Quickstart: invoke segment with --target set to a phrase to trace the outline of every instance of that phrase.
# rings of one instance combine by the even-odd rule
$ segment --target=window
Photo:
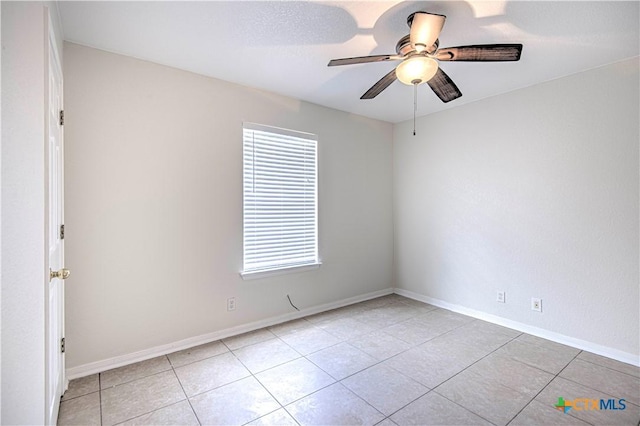
[[[319,264],[317,237],[317,135],[253,124],[243,123],[243,229],[244,255],[243,276],[295,267]]]

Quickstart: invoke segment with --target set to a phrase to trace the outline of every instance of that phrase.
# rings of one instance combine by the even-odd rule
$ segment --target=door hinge
[[[60,346],[61,352],[61,353],[65,353],[65,339],[64,336],[61,340]]]
[[[60,120],[59,121],[60,125],[64,125],[64,110],[60,110],[59,116]]]
[[[62,241],[65,237],[65,225],[63,224],[61,225],[60,226],[60,231],[59,236],[60,234],[60,238]]]

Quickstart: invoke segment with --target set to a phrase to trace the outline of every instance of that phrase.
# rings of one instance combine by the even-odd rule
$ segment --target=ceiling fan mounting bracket
[[[418,11],[417,12],[411,13],[407,18],[407,25],[411,28],[414,17],[416,13],[422,13],[430,15],[439,16],[446,18],[446,16],[445,15],[428,12]]]

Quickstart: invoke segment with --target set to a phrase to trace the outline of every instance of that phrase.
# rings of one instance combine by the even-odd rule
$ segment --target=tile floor
[[[458,314],[396,295],[390,295],[159,357],[72,381],[61,402],[59,424],[106,425],[339,425],[470,425],[548,425],[575,424],[638,425],[640,421],[640,368]],[[571,410],[566,414],[554,408],[560,396],[567,400],[578,398],[625,400],[625,410]]]

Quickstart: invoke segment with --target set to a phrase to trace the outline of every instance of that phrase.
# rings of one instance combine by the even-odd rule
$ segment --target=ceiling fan
[[[408,16],[407,23],[410,28],[410,34],[400,39],[396,46],[397,55],[378,55],[338,59],[332,59],[327,66],[334,66],[387,61],[402,61],[396,68],[383,77],[362,95],[360,99],[373,99],[397,79],[406,84],[416,86],[423,83],[427,83],[437,96],[445,103],[461,97],[462,93],[451,79],[438,65],[438,61],[469,61],[476,62],[519,61],[523,44],[499,44],[473,45],[443,48],[439,48],[439,37],[447,16],[419,11]]]

